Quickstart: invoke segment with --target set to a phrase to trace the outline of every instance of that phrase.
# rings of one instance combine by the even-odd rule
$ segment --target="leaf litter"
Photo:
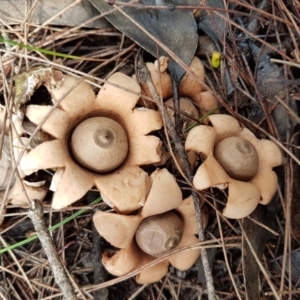
[[[270,5],[264,1],[256,1],[255,5],[237,1],[227,1],[225,7],[223,1],[209,0],[199,10],[208,8],[197,20],[200,36],[208,36],[214,48],[222,54],[221,66],[218,70],[211,67],[209,51],[197,50],[206,67],[208,88],[217,93],[225,111],[237,117],[247,126],[255,130],[257,135],[263,136],[267,133],[275,137],[280,144],[299,159],[297,121],[294,115],[298,116],[296,99],[299,94],[299,72],[297,68],[271,61],[279,58],[284,61],[293,61],[299,48],[299,4],[279,1]],[[299,165],[292,156],[285,154],[285,164],[276,171],[280,178],[278,193],[267,207],[261,207],[241,223],[221,218],[216,223],[216,216],[222,207],[219,199],[224,199],[218,191],[204,192],[211,210],[210,224],[204,233],[208,243],[208,255],[212,270],[217,295],[221,299],[254,299],[258,297],[265,299],[299,299],[299,257]],[[52,236],[63,262],[76,281],[85,299],[105,297],[109,299],[180,299],[185,297],[189,299],[206,299],[207,295],[203,278],[199,278],[201,264],[197,264],[198,268],[181,274],[173,270],[160,282],[146,286],[139,286],[131,279],[118,278],[110,287],[109,281],[111,277],[99,265],[96,273],[91,262],[100,261],[100,252],[109,247],[103,239],[95,239],[91,221],[93,210],[106,210],[106,205],[88,206],[99,194],[91,190],[80,202],[59,212],[52,212],[49,207],[50,193],[44,203],[46,225],[59,222],[81,208],[89,208],[85,213],[59,228]],[[16,76],[17,67],[26,70],[38,64],[53,66],[60,71],[76,74],[84,71],[98,88],[103,82],[98,78],[105,78],[112,72],[119,70],[132,75],[135,54],[139,48],[117,30],[109,28],[98,31],[81,26],[66,28],[53,25],[46,28],[30,22],[29,15],[27,25],[1,26],[1,33],[11,39],[59,52],[105,59],[101,64],[88,61],[63,60],[63,64],[56,58],[16,47],[12,48],[2,44],[0,49],[2,86],[0,90],[2,105],[7,107],[13,96],[12,83]],[[52,272],[39,242],[35,242],[1,255],[1,296],[8,299],[62,299],[59,288],[54,284]],[[33,227],[24,217],[27,211],[8,205],[4,221],[0,229],[2,247],[24,239],[33,232]],[[175,2],[175,11],[181,18],[183,10],[177,7],[185,4]],[[43,88],[35,88],[33,98],[44,94]],[[100,245],[91,258],[90,251],[94,248],[93,239]],[[186,65],[178,49],[171,49]],[[185,180],[179,177],[183,188],[188,188]],[[93,275],[93,271],[103,282],[101,286]],[[7,62],[13,58],[12,69],[7,68]],[[107,288],[103,294],[99,292],[106,282]],[[156,50],[152,47],[152,55],[156,56]],[[183,38],[176,46],[186,42]]]

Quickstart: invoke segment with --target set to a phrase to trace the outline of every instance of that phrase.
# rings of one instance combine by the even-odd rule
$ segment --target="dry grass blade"
[[[204,63],[207,75],[205,88],[216,94],[223,112],[235,116],[240,122],[258,135],[271,140],[281,149],[285,159],[284,167],[276,169],[279,179],[278,194],[265,209],[273,214],[276,229],[268,228],[271,238],[266,242],[262,255],[255,258],[260,270],[260,296],[266,299],[299,300],[299,270],[294,267],[295,259],[300,252],[299,242],[292,236],[291,231],[300,232],[300,225],[293,218],[293,209],[299,185],[299,176],[295,176],[295,166],[300,165],[299,150],[299,113],[290,106],[291,102],[300,99],[299,68],[300,30],[300,1],[266,1],[270,6],[260,6],[265,1],[220,0],[224,8],[215,9],[202,5],[193,9],[207,10],[211,16],[218,16],[226,26],[226,33],[220,38],[221,32],[216,32],[215,36],[220,39],[218,52],[221,52],[221,69],[211,67],[209,52],[205,50],[196,52]],[[12,40],[17,43],[86,58],[78,60],[42,53],[37,50],[0,43],[0,105],[7,108],[6,115],[8,121],[12,120],[15,75],[37,65],[50,66],[67,74],[71,74],[90,83],[95,91],[99,90],[110,75],[119,70],[131,76],[134,72],[134,57],[139,49],[135,44],[111,26],[98,29],[88,27],[96,20],[104,19],[104,15],[97,13],[88,20],[70,27],[56,26],[51,23],[62,16],[74,6],[85,1],[69,1],[66,7],[38,25],[33,21],[40,1],[24,1],[24,5],[23,19],[8,23],[4,16],[0,16],[0,33],[2,38]],[[98,300],[93,292],[106,288],[110,299],[208,299],[209,290],[203,288],[203,283],[198,283],[198,269],[193,268],[185,273],[170,268],[165,278],[154,284],[138,286],[133,278],[141,269],[130,273],[123,277],[112,279],[111,275],[104,273],[100,283],[93,280],[93,264],[90,254],[93,248],[92,241],[91,211],[87,211],[51,234],[52,238],[64,266],[82,293],[77,298]],[[206,241],[178,251],[188,251],[195,248],[205,248],[212,270],[216,295],[223,299],[243,299],[246,293],[244,285],[242,257],[241,253],[243,228],[239,222],[226,219],[222,215],[226,195],[212,189],[198,194],[210,211],[210,222],[205,232],[200,232],[199,238]],[[53,273],[39,241],[35,241],[0,255],[0,299],[52,299],[59,300],[64,298],[55,281]],[[25,210],[9,205],[5,214],[3,210],[5,203],[1,201],[0,215],[4,217],[0,239],[2,246],[11,245],[31,235],[34,230]],[[281,73],[281,93],[272,99],[264,94],[257,81],[260,57],[268,57]],[[58,223],[83,207],[90,209],[89,205],[99,194],[91,190],[79,203],[58,212],[50,210],[51,193],[44,202],[46,226]],[[278,138],[278,126],[272,116],[274,109],[282,107],[291,124],[298,124],[298,128],[288,128],[284,137]],[[173,172],[185,195],[193,191],[192,178],[179,171],[175,160],[165,164]],[[178,57],[159,41],[154,39],[174,60],[189,72],[189,68],[182,63]],[[231,95],[226,94],[226,67],[234,90]],[[170,147],[173,138],[166,129],[159,133]],[[167,258],[167,254],[142,268],[146,269]],[[112,9],[121,11],[122,2],[110,1],[115,5]],[[257,47],[257,57],[249,50],[251,42]],[[32,97],[45,97],[45,90],[41,89]],[[276,80],[268,80],[266,85],[277,88]],[[100,250],[111,247],[104,240]],[[10,136],[15,130],[10,122]],[[98,209],[107,210],[106,206],[101,204]],[[263,119],[255,119],[263,111]],[[246,26],[256,24],[251,30]],[[265,226],[259,222],[255,223],[259,226]],[[46,175],[51,179],[51,172]],[[174,8],[181,10],[184,6]],[[182,145],[182,140],[176,142]],[[253,244],[248,246],[253,250]]]

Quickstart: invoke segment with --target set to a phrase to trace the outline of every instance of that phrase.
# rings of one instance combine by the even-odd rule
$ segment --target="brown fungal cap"
[[[77,162],[88,169],[97,172],[108,172],[118,167],[126,158],[128,151],[128,142],[126,134],[121,125],[112,119],[103,117],[94,117],[84,121],[77,126],[74,131],[71,138],[71,146],[72,152]]]
[[[258,170],[259,164],[259,158],[258,153],[254,146],[248,141],[242,138],[238,137],[229,137],[224,139],[217,144],[215,148],[214,153],[216,159],[221,165],[230,177],[237,180],[247,181],[254,177]]]
[[[146,253],[152,256],[158,256],[162,254],[167,251],[174,249],[180,242],[182,237],[183,231],[183,225],[181,220],[175,213],[171,212],[167,212],[162,214],[152,216],[147,218],[142,221],[137,230],[135,235],[136,241],[139,247]]]

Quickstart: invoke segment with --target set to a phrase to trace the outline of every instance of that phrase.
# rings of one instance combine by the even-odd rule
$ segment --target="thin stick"
[[[278,59],[271,58],[270,61],[276,63],[284,64],[290,66],[298,68],[300,68],[300,64],[298,63],[287,61],[282,60]]]
[[[265,268],[257,256],[257,255],[246,233],[243,228],[242,224],[240,220],[237,220],[242,230],[242,232],[247,243],[258,265],[266,280],[273,294],[275,300],[280,300],[280,298],[273,283],[272,282],[270,276]]]
[[[32,221],[36,231],[38,235],[44,250],[48,258],[56,282],[60,288],[65,298],[69,300],[78,300],[72,285],[67,271],[65,267],[62,263],[58,255],[58,254],[43,218],[44,213],[42,203],[38,200],[32,200],[31,205],[29,209],[28,214]]]
[[[234,279],[231,268],[230,267],[227,253],[224,240],[223,231],[219,214],[216,214],[217,218],[218,228],[219,226],[220,237],[222,241],[222,248],[225,261],[226,266],[228,271],[229,276],[231,280],[235,291],[238,299],[241,300],[242,300],[240,293],[237,287],[237,285]],[[216,202],[214,199],[214,204],[216,207]]]
[[[211,245],[206,242],[198,242],[198,243],[180,248],[176,248],[165,254],[138,268],[122,276],[112,279],[100,284],[92,285],[83,287],[82,289],[87,292],[92,292],[98,289],[115,285],[116,284],[128,279],[153,266],[167,259],[172,255],[184,251],[189,251],[197,249],[212,248],[222,248],[222,245],[216,244]],[[241,243],[234,243],[230,244],[230,243],[225,246],[229,248],[237,247],[241,247]],[[215,240],[221,242],[219,238]],[[208,246],[203,246],[203,245],[207,245]]]
[[[136,68],[137,72],[136,76],[138,81],[145,83],[148,87],[151,94],[160,111],[163,116],[166,126],[179,154],[182,159],[186,176],[189,182],[192,182],[193,176],[188,160],[187,155],[179,137],[171,120],[168,114],[161,103],[160,98],[152,81],[150,73],[145,64],[140,54],[138,54],[136,61]],[[209,300],[213,300],[216,299],[215,294],[215,290],[207,253],[206,249],[202,248],[201,251],[201,257],[205,275],[207,283],[207,287]],[[192,194],[194,202],[197,223],[198,225],[198,236],[200,241],[204,241],[204,236],[203,223],[201,211],[199,198],[197,192],[194,190],[192,190]]]
[[[145,284],[143,285],[136,290],[130,297],[129,299],[128,297],[128,300],[132,300],[136,299],[136,298],[148,285],[149,284]]]

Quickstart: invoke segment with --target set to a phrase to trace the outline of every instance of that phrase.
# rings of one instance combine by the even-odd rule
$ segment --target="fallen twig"
[[[153,83],[150,73],[145,64],[140,54],[138,54],[136,60],[136,76],[138,81],[143,83],[147,85],[154,101],[157,105],[159,110],[163,116],[166,126],[179,154],[182,159],[185,173],[187,180],[191,184],[193,178],[193,174],[188,161],[187,155],[183,146],[180,138],[176,132],[175,128],[167,112],[164,108],[159,96]],[[209,300],[213,300],[216,299],[214,286],[211,269],[209,264],[208,257],[206,249],[201,249],[201,257],[205,275],[206,279]],[[196,213],[196,218],[198,226],[198,236],[200,241],[204,241],[204,236],[203,223],[201,211],[200,203],[198,195],[196,191],[192,190],[192,194]]]
[[[38,235],[44,250],[48,258],[50,266],[51,266],[55,280],[58,285],[62,291],[65,299],[72,300],[78,300],[74,289],[72,285],[67,271],[60,259],[51,237],[44,221],[43,216],[44,215],[42,203],[38,200],[32,200],[28,213],[28,214],[32,221],[35,229]]]

